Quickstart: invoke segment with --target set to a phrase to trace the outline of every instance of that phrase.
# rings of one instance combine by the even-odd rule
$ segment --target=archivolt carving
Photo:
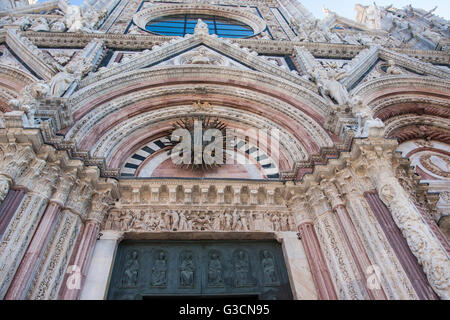
[[[151,79],[156,82],[163,83],[167,83],[170,79],[182,77],[183,78],[191,76],[197,79],[205,79],[205,83],[209,79],[217,83],[217,75],[220,74],[221,81],[228,80],[230,84],[233,79],[238,83],[245,78],[247,87],[251,87],[255,84],[267,86],[274,89],[275,92],[288,92],[320,114],[326,114],[328,110],[328,103],[316,93],[314,85],[303,80],[301,85],[278,77],[260,72],[216,66],[211,66],[205,67],[193,65],[184,65],[176,68],[170,67],[155,67],[150,69],[145,69],[128,72],[126,71],[117,75],[95,82],[85,87],[74,93],[70,100],[74,112],[86,105],[103,94],[114,93],[118,87],[122,88],[133,85],[146,83]]]
[[[382,94],[386,94],[387,90],[393,93],[401,89],[403,95],[405,90],[416,92],[423,89],[423,92],[434,92],[438,91],[442,94],[450,95],[450,84],[448,80],[426,77],[402,76],[397,76],[393,77],[384,77],[363,83],[352,91],[352,95],[355,96],[363,97],[365,103],[371,104],[378,98],[377,95]]]
[[[159,110],[142,114],[121,123],[119,127],[116,127],[108,131],[102,136],[91,150],[91,154],[96,157],[110,157],[114,154],[114,150],[120,146],[120,141],[130,136],[132,133],[145,128],[150,124],[192,115],[189,107],[175,107],[164,110]],[[268,126],[268,119],[254,115],[249,115],[243,112],[228,108],[215,107],[213,115],[221,118],[233,121],[237,119],[246,126],[264,129]],[[269,123],[271,128],[275,128],[280,130],[280,144],[286,152],[288,150],[292,160],[297,161],[306,160],[308,157],[308,153],[303,146],[292,134],[288,132],[282,127],[274,123]]]

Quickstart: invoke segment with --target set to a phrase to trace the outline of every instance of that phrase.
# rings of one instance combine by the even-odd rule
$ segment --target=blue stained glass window
[[[245,38],[253,35],[253,31],[252,28],[241,22],[234,20],[218,16],[208,15],[182,14],[184,15],[171,15],[157,18],[149,22],[146,26],[146,30],[154,34],[172,36],[183,36],[187,34],[193,34],[199,18],[208,25],[210,35],[211,34],[216,34],[220,37],[229,38]]]

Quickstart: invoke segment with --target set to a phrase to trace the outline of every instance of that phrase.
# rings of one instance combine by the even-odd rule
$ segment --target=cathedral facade
[[[325,8],[326,18],[318,20],[297,0],[86,0],[81,7],[62,1],[2,1],[0,8],[0,298],[7,300],[148,299],[166,297],[190,297],[318,300],[450,300],[450,23],[431,12],[409,6],[404,8],[355,5],[356,20],[347,19]]]

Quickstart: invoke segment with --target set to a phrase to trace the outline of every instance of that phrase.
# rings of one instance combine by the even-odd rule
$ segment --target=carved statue
[[[26,16],[22,16],[14,22],[14,25],[19,25],[21,31],[27,31],[32,25],[32,21]]]
[[[231,231],[232,229],[232,216],[227,210],[224,214],[224,220],[225,218],[224,226],[224,230],[227,231]]]
[[[248,219],[246,214],[244,210],[240,213],[240,220],[242,231],[249,231]]]
[[[321,77],[319,80],[319,87],[323,88],[322,94],[330,97],[339,105],[350,105],[350,98],[347,89],[338,81],[345,77],[345,72],[337,73],[335,70],[331,69],[327,73],[327,77]]]
[[[271,219],[273,226],[273,231],[281,231],[280,216],[279,218],[278,214],[274,213],[272,215],[272,219]]]
[[[40,17],[35,20],[35,22],[31,28],[32,31],[41,32],[46,32],[50,31],[50,27],[48,22],[46,18]]]
[[[19,99],[13,99],[9,101],[9,104],[13,109],[23,111],[27,117],[29,125],[34,125],[34,115],[37,108],[39,104],[39,100],[43,98],[49,93],[49,87],[44,81],[40,80],[28,85],[22,90]]]
[[[179,214],[179,218],[178,229],[180,231],[188,231],[190,230],[185,213],[182,210]]]
[[[213,253],[210,253],[210,257],[208,267],[208,286],[211,287],[221,287],[223,286],[222,265],[221,263],[219,254],[215,252],[211,252]]]
[[[164,231],[168,230],[166,224],[165,221],[166,220],[161,217],[161,213],[156,213],[156,223],[157,221],[156,231]]]
[[[262,253],[262,258],[261,263],[263,268],[264,276],[264,283],[267,285],[272,285],[277,283],[278,281],[277,273],[276,272],[274,260],[271,253],[269,251],[265,250]]]
[[[184,253],[180,268],[180,285],[183,287],[193,287],[194,285],[194,278],[195,266],[194,264],[192,252],[189,251]]]
[[[2,175],[0,175],[0,203],[2,203],[6,197],[9,191],[10,187],[10,183],[9,179]]]
[[[161,251],[158,256],[158,258],[154,263],[154,265],[152,269],[152,273],[151,280],[152,286],[159,287],[163,287],[167,285],[167,257],[165,253],[166,252]]]
[[[63,20],[57,20],[51,25],[50,30],[50,31],[55,32],[65,32],[67,29],[67,27]]]
[[[208,25],[205,23],[200,19],[199,18],[196,26],[194,30],[194,34],[203,35],[208,35],[209,33]]]
[[[82,12],[81,7],[74,5],[67,5],[65,12],[65,18],[64,23],[68,28],[68,32],[78,32],[93,33],[106,16],[106,11],[98,11],[92,8],[85,12]]]
[[[388,67],[386,71],[387,74],[392,75],[399,75],[403,74],[403,72],[400,68],[396,66],[395,62],[392,60],[388,60]]]
[[[374,4],[368,6],[364,6],[359,4],[356,4],[355,9],[357,13],[356,21],[365,25],[369,28],[372,29],[380,29],[381,27],[381,10]]]
[[[232,229],[233,231],[237,231],[241,229],[241,226],[240,217],[238,213],[237,209],[235,209],[232,215]]]
[[[145,213],[145,212],[141,210],[136,214],[136,218],[134,219],[132,229],[136,231],[146,231],[147,227],[143,220]]]
[[[127,287],[134,287],[137,285],[137,281],[139,272],[138,251],[133,251],[127,261],[126,261],[124,273],[122,280],[122,286],[126,288]]]
[[[167,211],[164,217],[164,221],[166,226],[169,230],[170,231],[177,231],[178,227],[179,219],[179,214],[174,210],[169,210],[171,211]]]
[[[222,223],[221,218],[221,214],[219,212],[215,212],[213,215],[212,229],[215,231],[217,231],[221,230],[221,225]]]
[[[243,250],[239,250],[237,253],[235,263],[235,283],[236,287],[240,287],[247,286],[249,283],[249,277],[250,265],[249,260],[247,255]]]
[[[259,212],[254,215],[254,227],[255,231],[265,231],[266,227],[265,229],[264,214],[261,212]]]
[[[355,97],[353,105],[353,113],[357,116],[358,120],[358,130],[356,136],[359,137],[368,137],[371,132],[375,134],[380,134],[382,130],[386,127],[380,118],[374,119],[372,110],[366,105],[360,97]]]

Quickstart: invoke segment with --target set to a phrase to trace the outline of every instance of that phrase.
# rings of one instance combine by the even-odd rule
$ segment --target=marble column
[[[312,222],[304,222],[299,225],[299,230],[301,238],[312,274],[313,279],[317,289],[320,300],[337,300],[337,296],[335,290],[331,277],[316,234]]]
[[[370,177],[380,199],[389,211],[389,215],[393,220],[403,236],[406,240],[409,249],[417,259],[423,270],[426,275],[429,284],[438,296],[442,299],[450,299],[450,260],[446,251],[439,240],[434,234],[429,226],[424,221],[420,212],[411,200],[409,195],[402,186],[398,180],[395,173],[398,162],[393,156],[393,152],[397,146],[397,143],[387,140],[381,139],[369,139],[369,141],[355,141],[361,150],[359,159],[355,163],[360,173]]]
[[[364,194],[370,206],[397,256],[413,286],[420,300],[438,299],[437,297],[429,285],[426,276],[411,251],[404,237],[392,218],[389,210],[381,200],[378,195],[376,190],[371,191]]]
[[[51,236],[53,230],[58,219],[58,215],[61,209],[61,204],[54,202],[50,202],[45,211],[37,229],[25,254],[21,262],[5,297],[5,300],[16,300],[23,299],[31,283],[33,275],[35,274],[38,264],[38,262],[42,256]]]
[[[14,214],[3,235],[2,242],[0,242],[0,270],[4,270],[0,274],[0,298],[3,299],[12,281],[16,271],[36,229],[43,214],[47,206],[48,200],[41,195],[30,191],[27,192]]]
[[[122,232],[114,231],[101,231],[102,234],[100,239],[96,241],[96,242],[92,258],[87,274],[86,281],[81,291],[80,300],[103,300],[106,298],[108,289],[117,247],[122,238],[123,234]]]
[[[2,239],[3,235],[9,224],[11,220],[23,199],[26,193],[26,189],[22,188],[17,189],[11,189],[5,199],[0,206],[0,239]]]
[[[58,181],[57,186],[52,198],[49,202],[38,226],[20,264],[12,282],[5,297],[8,300],[15,300],[24,298],[38,269],[39,263],[43,256],[58,222],[61,210],[67,199],[69,193],[73,185],[74,173],[70,172],[60,176]]]
[[[347,210],[344,203],[340,197],[340,193],[337,188],[334,182],[331,181],[323,183],[325,193],[332,205],[332,210],[336,215],[336,219],[342,231],[342,233],[360,274],[365,283],[366,290],[372,300],[386,300],[387,298],[382,288],[376,289],[375,285],[372,287],[369,285],[368,272],[373,265],[370,260],[365,250],[361,240]]]
[[[326,261],[319,243],[319,241],[313,225],[313,221],[310,215],[311,209],[308,204],[308,200],[304,196],[299,196],[293,200],[290,206],[297,225],[298,225],[299,235],[307,260],[314,284],[316,288],[318,299],[323,300],[337,300],[337,296]]]
[[[365,198],[363,194],[366,190],[373,188],[372,184],[366,177],[362,178],[357,176],[355,172],[350,168],[346,168],[338,171],[335,175],[338,182],[338,186],[345,202],[347,211],[368,256],[373,265],[371,272],[380,282],[381,287],[389,300],[413,300],[418,299],[417,295],[402,266],[391,246],[375,216]]]
[[[88,220],[85,224],[83,230],[80,234],[77,248],[75,249],[69,264],[72,268],[72,272],[79,272],[80,279],[79,280],[79,286],[70,287],[63,285],[60,292],[60,299],[65,300],[78,300],[81,293],[81,289],[86,279],[89,266],[92,258],[92,254],[94,250],[95,244],[99,231],[99,225],[98,221]],[[66,283],[69,276],[69,274],[67,274],[63,283]]]
[[[294,300],[318,300],[318,294],[316,289],[303,245],[301,240],[299,240],[298,235],[294,232],[280,232],[276,235],[281,241],[287,269],[293,294]]]

